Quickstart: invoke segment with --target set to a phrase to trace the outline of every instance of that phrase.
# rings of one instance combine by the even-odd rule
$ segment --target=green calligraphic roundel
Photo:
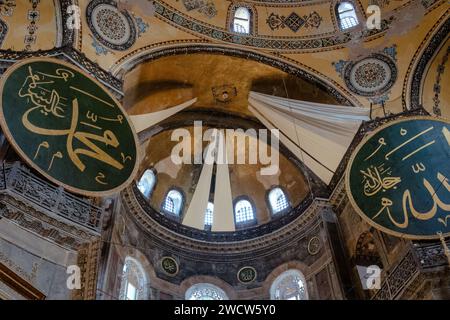
[[[169,275],[172,276],[174,276],[178,274],[179,269],[177,261],[171,257],[163,257],[161,260],[161,266],[164,272]]]
[[[249,283],[253,282],[256,278],[257,277],[257,273],[255,269],[253,267],[248,266],[241,268],[238,272],[237,276],[238,280],[242,283]]]
[[[27,163],[53,182],[73,192],[90,196],[103,196],[117,192],[128,184],[133,178],[137,169],[137,140],[135,132],[125,112],[120,105],[108,91],[94,79],[74,66],[56,59],[39,58],[25,60],[10,67],[1,79],[0,88],[1,95],[0,104],[0,123],[5,134],[18,153]]]
[[[435,117],[411,117],[391,122],[381,127],[365,139],[357,148],[350,160],[346,175],[346,185],[350,201],[358,213],[370,224],[376,228],[390,234],[411,239],[432,239],[450,235],[450,122]]]

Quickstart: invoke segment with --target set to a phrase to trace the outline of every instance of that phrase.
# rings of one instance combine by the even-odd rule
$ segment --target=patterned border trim
[[[184,30],[188,29],[196,34],[200,34],[208,38],[219,41],[259,48],[264,48],[287,51],[298,50],[314,50],[332,47],[342,45],[350,41],[352,38],[350,33],[346,33],[322,38],[304,39],[298,39],[298,37],[283,38],[283,37],[272,38],[267,36],[263,37],[257,37],[242,35],[230,32],[228,30],[220,29],[216,26],[197,21],[171,7],[167,4],[161,1],[155,0],[156,15],[162,20]],[[388,29],[390,22],[383,19],[380,30],[364,30],[364,37],[378,36]]]
[[[0,280],[19,294],[29,300],[45,300],[46,296],[39,290],[30,283],[24,279],[14,271],[0,261]]]
[[[293,236],[305,234],[314,224],[320,217],[320,212],[322,208],[329,206],[327,202],[322,200],[310,200],[306,209],[302,210],[300,215],[295,209],[287,214],[288,219],[279,218],[271,222],[276,222],[276,225],[269,223],[253,228],[231,232],[217,232],[213,233],[196,229],[182,225],[162,215],[151,208],[148,204],[147,200],[142,196],[135,185],[127,188],[121,192],[121,201],[124,207],[124,211],[128,213],[138,225],[149,233],[153,237],[163,240],[169,244],[174,245],[179,250],[184,250],[217,251],[219,243],[223,249],[226,245],[230,254],[260,249],[263,242],[269,246],[279,246],[280,241],[284,241]]]
[[[422,101],[421,97],[421,93],[422,79],[425,74],[425,72],[430,61],[434,56],[437,51],[445,40],[449,36],[450,32],[450,19],[449,17],[432,37],[429,43],[423,52],[416,66],[412,75],[412,81],[410,89],[410,109],[415,109],[420,107]]]
[[[8,32],[8,26],[4,21],[0,19],[0,47],[2,46],[4,39],[5,39]]]
[[[26,201],[20,200],[9,194],[2,191],[0,195],[1,206],[0,207],[0,217],[13,221],[26,229],[38,234],[55,243],[70,249],[78,249],[81,244],[88,242],[97,237],[96,235],[75,224],[52,217],[47,213],[37,210]]]

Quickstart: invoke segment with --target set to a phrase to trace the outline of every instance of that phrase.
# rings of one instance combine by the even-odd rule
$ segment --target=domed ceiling
[[[248,109],[248,98],[251,91],[285,98],[337,105],[373,108],[373,117],[384,116],[384,109],[395,114],[408,109],[409,105],[423,103],[431,113],[447,115],[448,111],[438,110],[436,101],[449,101],[445,89],[447,69],[448,44],[438,46],[448,34],[449,10],[447,0],[353,0],[360,25],[350,30],[341,30],[336,14],[337,1],[312,0],[284,1],[261,0],[235,1],[199,0],[163,0],[147,1],[83,0],[23,1],[7,0],[0,3],[0,46],[4,63],[32,55],[58,56],[71,61],[89,71],[119,97],[130,115],[140,115],[168,109],[194,98],[196,102],[181,113],[140,134],[143,145],[140,174],[149,168],[156,168],[158,182],[149,203],[155,210],[159,209],[166,191],[173,186],[179,187],[186,195],[187,205],[198,181],[201,168],[195,165],[184,165],[178,168],[164,164],[175,142],[170,139],[171,132],[178,127],[192,130],[192,119],[203,120],[204,129],[234,127],[238,124],[259,123]],[[257,203],[258,223],[263,224],[271,221],[266,201],[268,190],[277,184],[284,188],[293,207],[300,205],[310,191],[314,175],[306,171],[292,154],[283,151],[280,159],[281,169],[276,178],[263,180],[258,175],[261,165],[229,165],[233,199],[246,194]],[[233,11],[240,5],[252,11],[248,34],[232,32]],[[366,11],[369,5],[378,5],[381,10],[381,25],[379,29],[368,30],[365,23],[371,14]],[[414,86],[435,92],[434,96],[416,98],[410,89]],[[421,76],[426,73],[428,64],[431,71],[422,82]]]
[[[108,78],[106,72],[121,80],[130,69],[144,61],[157,59],[177,52],[192,53],[193,48],[214,48],[218,51],[245,54],[261,61],[268,59],[285,68],[293,68],[312,75],[344,97],[341,103],[369,107],[371,103],[386,102],[394,113],[406,108],[409,102],[409,84],[414,78],[411,72],[415,67],[420,54],[416,49],[429,42],[431,34],[435,33],[445,22],[448,16],[448,5],[446,0],[364,0],[354,1],[360,25],[349,31],[340,29],[336,15],[336,1],[313,0],[303,1],[263,1],[163,0],[147,1],[81,0],[74,3],[70,0],[59,0],[34,2],[9,0],[0,5],[1,22],[0,37],[0,49],[18,52],[50,51],[56,48],[65,48],[67,53],[71,47],[77,52],[70,58],[80,64],[84,64],[79,52],[102,69],[95,75],[100,78]],[[351,90],[355,83],[347,82],[345,76],[346,66],[354,65],[369,54],[381,54],[391,59],[396,71],[397,78],[385,79],[378,76],[368,80],[388,84],[380,95],[378,91],[363,95],[360,90]],[[230,31],[232,12],[239,5],[245,6],[253,12],[251,31],[249,35],[236,34]],[[381,10],[381,29],[365,30],[365,21],[372,15],[365,11],[371,5],[378,5]],[[72,4],[79,5],[79,20],[75,17],[70,8]],[[112,87],[122,93],[122,84],[116,81]],[[384,70],[386,65],[377,61],[379,71]],[[377,108],[373,111],[378,115],[382,110]]]
[[[203,166],[191,164],[174,164],[171,158],[171,154],[178,142],[171,137],[175,129],[187,129],[193,137],[193,121],[202,121],[204,133],[209,128],[255,128],[257,121],[248,108],[248,98],[250,91],[254,91],[287,98],[333,104],[337,104],[336,100],[325,88],[304,79],[290,75],[278,69],[259,62],[241,58],[216,54],[196,53],[170,56],[141,64],[136,67],[125,76],[125,92],[124,105],[130,115],[136,115],[160,111],[180,104],[194,98],[198,98],[196,103],[184,111],[160,123],[156,134],[141,134],[145,139],[143,158],[140,169],[140,177],[148,168],[156,171],[156,185],[148,201],[153,210],[160,212],[168,191],[175,188],[183,193],[184,201],[179,222],[183,222],[183,218],[191,203]],[[303,171],[289,154],[281,154],[279,162],[280,172],[271,176],[261,175],[262,164],[237,164],[238,154],[243,153],[247,160],[250,156],[249,145],[255,143],[257,138],[247,135],[246,148],[240,151],[235,144],[235,159],[229,159],[230,186],[232,199],[248,198],[254,206],[257,225],[265,224],[275,218],[270,210],[267,197],[269,191],[275,187],[281,186],[293,210],[306,199],[310,190]],[[214,200],[214,189],[209,198]],[[203,148],[208,145],[204,141]]]

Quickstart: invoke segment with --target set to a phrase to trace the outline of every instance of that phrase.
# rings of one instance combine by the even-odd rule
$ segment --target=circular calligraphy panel
[[[256,279],[257,275],[255,268],[248,266],[242,268],[238,271],[237,276],[238,280],[242,283],[247,284],[252,282]]]
[[[179,270],[179,267],[177,262],[174,258],[170,257],[163,257],[161,260],[161,266],[163,270],[166,274],[170,276],[174,276],[178,274]]]
[[[315,255],[319,253],[321,248],[321,242],[319,237],[318,236],[314,236],[309,240],[307,248],[310,255]]]
[[[98,82],[73,65],[55,59],[43,58],[25,60],[10,67],[0,81],[0,123],[6,136],[21,157],[30,165],[50,180],[72,192],[90,196],[104,196],[119,191],[132,181],[137,169],[137,138],[134,130],[119,102]]]
[[[346,174],[346,186],[350,201],[359,215],[369,223],[378,229],[390,234],[411,239],[431,239],[438,238],[441,234],[445,236],[450,234],[450,122],[441,119],[430,117],[412,117],[394,121],[379,128],[364,140],[355,151],[350,159]]]

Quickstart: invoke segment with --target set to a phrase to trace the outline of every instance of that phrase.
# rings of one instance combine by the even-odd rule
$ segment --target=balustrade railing
[[[30,170],[25,167],[18,162],[13,163],[15,164],[3,163],[0,171],[0,190],[4,193],[9,193],[15,196],[24,199],[53,214],[64,218],[98,233],[101,233],[101,225],[103,209],[92,204],[90,199],[86,199],[66,192],[62,187],[57,187],[33,174]]]
[[[409,286],[420,273],[425,273],[433,269],[443,267],[448,267],[448,261],[441,243],[432,243],[416,242],[411,244],[408,250],[400,261],[391,269],[387,271],[387,275],[384,279],[381,285],[381,289],[376,292],[372,299],[377,300],[392,300],[400,297],[402,292]],[[447,241],[447,245],[450,246],[450,241]]]

